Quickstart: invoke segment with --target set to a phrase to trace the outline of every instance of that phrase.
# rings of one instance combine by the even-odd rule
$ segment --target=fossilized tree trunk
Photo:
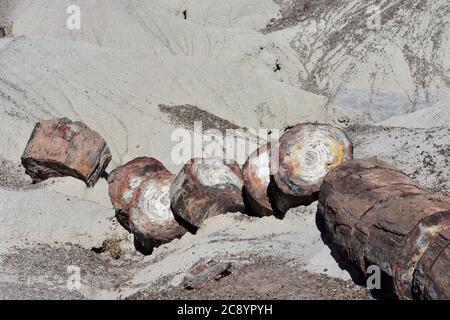
[[[253,152],[249,157],[244,165],[242,170],[244,181],[244,196],[247,204],[250,208],[252,213],[257,216],[263,217],[264,216],[269,216],[277,213],[270,202],[268,192],[268,188],[270,181],[270,144],[265,144]]]
[[[320,189],[318,219],[332,246],[337,249],[344,259],[364,274],[370,265],[376,265],[388,276],[398,297],[405,299],[450,299],[450,199],[430,192],[416,183],[404,173],[384,162],[371,157],[371,159],[355,160],[346,162],[333,171],[327,174]]]
[[[34,182],[40,182],[49,178],[63,176],[72,176],[83,181],[90,187],[96,183],[111,160],[111,153],[105,141],[99,134],[80,122],[73,122],[66,118],[55,118],[48,120],[44,120],[36,124],[21,158],[22,162],[27,174],[32,178]]]
[[[172,208],[175,214],[195,227],[199,227],[206,218],[229,212],[235,212],[239,211],[244,212],[245,208],[242,196],[243,179],[240,167],[237,163],[225,164],[223,159],[215,158],[191,159],[182,169],[173,183],[170,192],[170,196]]]
[[[120,224],[129,231],[129,210],[136,190],[143,181],[153,176],[157,172],[163,170],[167,170],[161,162],[153,158],[147,157],[140,157],[114,169],[108,176],[108,190],[111,201],[116,211],[116,216]]]
[[[305,123],[296,125],[290,129],[280,138],[278,146],[279,153],[278,164],[278,168],[271,168],[272,178],[269,188],[272,203],[280,212],[284,213],[289,209],[296,206],[309,204],[317,199],[322,180],[327,173],[345,161],[353,158],[353,147],[351,142],[346,133],[337,128],[328,125],[320,124]]]
[[[149,250],[158,245],[169,242],[180,237],[188,231],[176,221],[171,209],[169,193],[170,187],[176,176],[167,170],[163,169],[155,172],[149,177],[141,182],[135,191],[130,208],[130,215],[129,220],[130,228],[136,239],[144,249]]]

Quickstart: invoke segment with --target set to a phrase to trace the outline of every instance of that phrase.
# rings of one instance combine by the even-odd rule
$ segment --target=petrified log
[[[223,159],[215,158],[196,158],[189,161],[181,170],[173,184],[170,190],[170,196],[173,213],[195,227],[199,227],[206,218],[229,212],[245,211],[242,195],[243,179],[239,165],[235,163],[225,164]]]
[[[116,211],[116,217],[121,225],[129,231],[129,210],[136,190],[143,181],[153,176],[155,172],[162,170],[167,170],[163,164],[156,159],[149,157],[140,157],[130,161],[124,165],[118,167],[109,174],[108,179],[109,188],[108,190],[111,201]]]
[[[244,165],[242,170],[244,182],[244,197],[253,214],[260,217],[273,215],[275,210],[271,205],[268,194],[268,188],[270,181],[270,144],[265,144],[253,152],[249,157]]]
[[[383,271],[398,297],[404,299],[450,299],[450,293],[450,231],[450,199],[430,192],[416,183],[404,173],[386,163],[374,158],[361,160],[354,160],[346,162],[333,171],[327,174],[322,185],[319,198],[318,219],[331,244],[344,258],[348,263],[365,275],[369,265],[376,265]]]
[[[44,120],[36,124],[21,159],[28,175],[32,178],[34,182],[40,182],[49,178],[63,176],[72,176],[83,181],[90,187],[96,183],[111,160],[111,153],[105,141],[99,134],[80,122],[73,122],[66,118],[54,118],[49,120]]]
[[[321,184],[324,176],[331,170],[335,168],[343,162],[353,158],[353,146],[346,133],[337,128],[328,125],[320,124],[305,123],[296,125],[283,134],[279,141],[278,149],[279,151],[279,165],[277,169],[271,168],[273,174],[269,188],[273,200],[272,204],[280,211],[284,213],[291,208],[300,205],[308,205],[317,199]]]
[[[130,207],[130,215],[129,220],[130,228],[136,239],[144,249],[150,250],[154,247],[171,241],[182,236],[187,230],[176,221],[170,207],[170,202],[169,193],[170,187],[175,178],[175,175],[164,169],[152,173],[153,174],[141,183],[135,191],[133,199]]]
[[[210,281],[215,279],[218,280],[226,274],[231,267],[231,262],[217,262],[211,259],[202,258],[192,266],[182,283],[185,288],[192,289],[198,289],[202,287]]]

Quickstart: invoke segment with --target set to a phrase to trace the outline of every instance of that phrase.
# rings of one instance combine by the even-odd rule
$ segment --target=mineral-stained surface
[[[111,159],[111,153],[104,139],[96,132],[92,130],[81,122],[73,122],[66,118],[53,118],[49,120],[44,120],[36,124],[26,147],[21,158],[22,162],[27,174],[36,182],[40,182],[49,178],[63,176],[72,176],[85,182],[87,186],[94,186],[109,163]]]

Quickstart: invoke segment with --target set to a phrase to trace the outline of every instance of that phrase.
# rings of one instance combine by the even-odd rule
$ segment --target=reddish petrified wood
[[[307,205],[316,200],[323,178],[327,172],[335,168],[343,162],[353,158],[353,147],[351,142],[346,133],[337,128],[323,124],[318,124],[306,123],[304,124],[297,124],[290,129],[280,138],[278,147],[279,153],[278,164],[278,168],[271,168],[272,180],[269,187],[269,191],[273,200],[271,204],[284,214],[290,208],[301,205]]]
[[[73,122],[66,118],[54,118],[49,120],[44,120],[36,124],[21,159],[28,175],[32,178],[34,182],[40,182],[49,178],[63,176],[72,176],[85,182],[90,187],[96,183],[111,160],[111,153],[105,141],[99,134],[80,122]]]
[[[217,280],[224,276],[228,271],[231,267],[231,262],[217,262],[211,259],[202,258],[192,266],[182,283],[185,288],[192,289],[198,289],[203,287],[207,283],[215,279]]]
[[[142,181],[134,193],[133,199],[129,209],[130,213],[129,222],[130,228],[136,239],[144,249],[150,250],[154,247],[180,237],[188,231],[176,221],[170,207],[170,202],[169,193],[170,187],[176,176],[164,169],[155,172],[148,178]]]
[[[109,189],[108,190],[111,201],[116,211],[116,216],[121,225],[129,231],[129,209],[134,196],[135,191],[143,181],[153,176],[155,172],[166,169],[160,161],[150,157],[140,157],[130,161],[124,165],[118,167],[112,171],[108,177]]]
[[[372,158],[346,162],[325,176],[320,192],[319,201],[318,219],[331,243],[349,263],[365,275],[368,265],[377,265],[388,277],[392,283],[398,297],[404,299],[443,299],[450,299],[450,262],[449,257],[450,199],[430,192],[416,183],[401,171],[378,159]]]
[[[244,165],[242,170],[244,181],[244,197],[251,210],[251,212],[257,216],[269,216],[275,213],[268,196],[268,188],[270,181],[270,144],[265,144],[253,152],[249,157]]]
[[[203,159],[197,158],[189,161],[181,170],[173,184],[170,190],[170,195],[171,203],[174,214],[180,217],[195,227],[199,227],[206,218],[220,214],[230,212],[245,211],[242,195],[243,179],[240,167],[237,163],[225,164],[223,159],[215,158],[207,158]]]

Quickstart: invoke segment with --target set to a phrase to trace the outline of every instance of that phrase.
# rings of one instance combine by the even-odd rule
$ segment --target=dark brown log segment
[[[405,174],[386,163],[374,158],[348,161],[326,175],[320,191],[318,218],[333,247],[337,249],[344,259],[365,275],[368,265],[378,265],[390,279],[398,297],[403,299],[420,298],[450,298],[450,287],[448,283],[449,272],[439,273],[431,271],[443,269],[440,265],[449,262],[444,254],[448,244],[446,235],[450,225],[450,199],[430,192],[416,183]]]
[[[244,181],[244,196],[253,214],[260,217],[273,215],[275,210],[270,203],[268,192],[268,188],[270,181],[270,144],[265,144],[253,152],[249,157],[244,165],[242,170]]]
[[[243,179],[239,165],[235,163],[225,164],[223,159],[215,158],[197,158],[189,161],[182,169],[172,185],[170,192],[171,203],[174,214],[178,216],[192,225],[198,228],[206,218],[229,212],[235,212],[239,211],[244,212],[245,209],[242,195]]]
[[[335,168],[343,162],[352,159],[353,155],[353,147],[351,142],[346,133],[337,128],[323,124],[319,124],[306,123],[296,125],[283,134],[279,141],[279,165],[277,169],[271,168],[273,174],[273,178],[269,188],[273,199],[273,205],[284,214],[290,208],[301,205],[307,205],[316,200],[323,178],[327,172]]]
[[[118,167],[111,172],[108,177],[108,192],[112,203],[116,211],[116,217],[121,225],[129,231],[129,210],[136,190],[143,181],[151,177],[156,172],[163,170],[167,170],[163,164],[156,159],[149,157],[140,157],[130,161],[124,165]]]
[[[169,193],[170,187],[175,178],[175,175],[166,170],[160,170],[155,172],[149,177],[140,183],[139,187],[135,190],[133,199],[130,208],[130,228],[136,239],[144,249],[149,250],[161,244],[169,242],[184,235],[188,231],[176,221],[170,207],[170,200]]]
[[[417,246],[419,249],[424,247],[424,243],[428,245],[422,256],[417,255],[418,261],[413,275],[412,286],[412,294],[414,298],[423,299],[449,299],[450,289],[450,277],[449,273],[450,263],[450,211],[438,213],[431,216],[426,223],[422,222],[412,235],[416,238]]]
[[[36,124],[22,156],[21,159],[28,175],[32,178],[34,182],[40,182],[49,178],[64,176],[72,176],[83,181],[90,187],[96,183],[111,160],[111,153],[105,141],[99,134],[80,122],[73,122],[66,118],[55,118],[48,120],[44,120]]]

